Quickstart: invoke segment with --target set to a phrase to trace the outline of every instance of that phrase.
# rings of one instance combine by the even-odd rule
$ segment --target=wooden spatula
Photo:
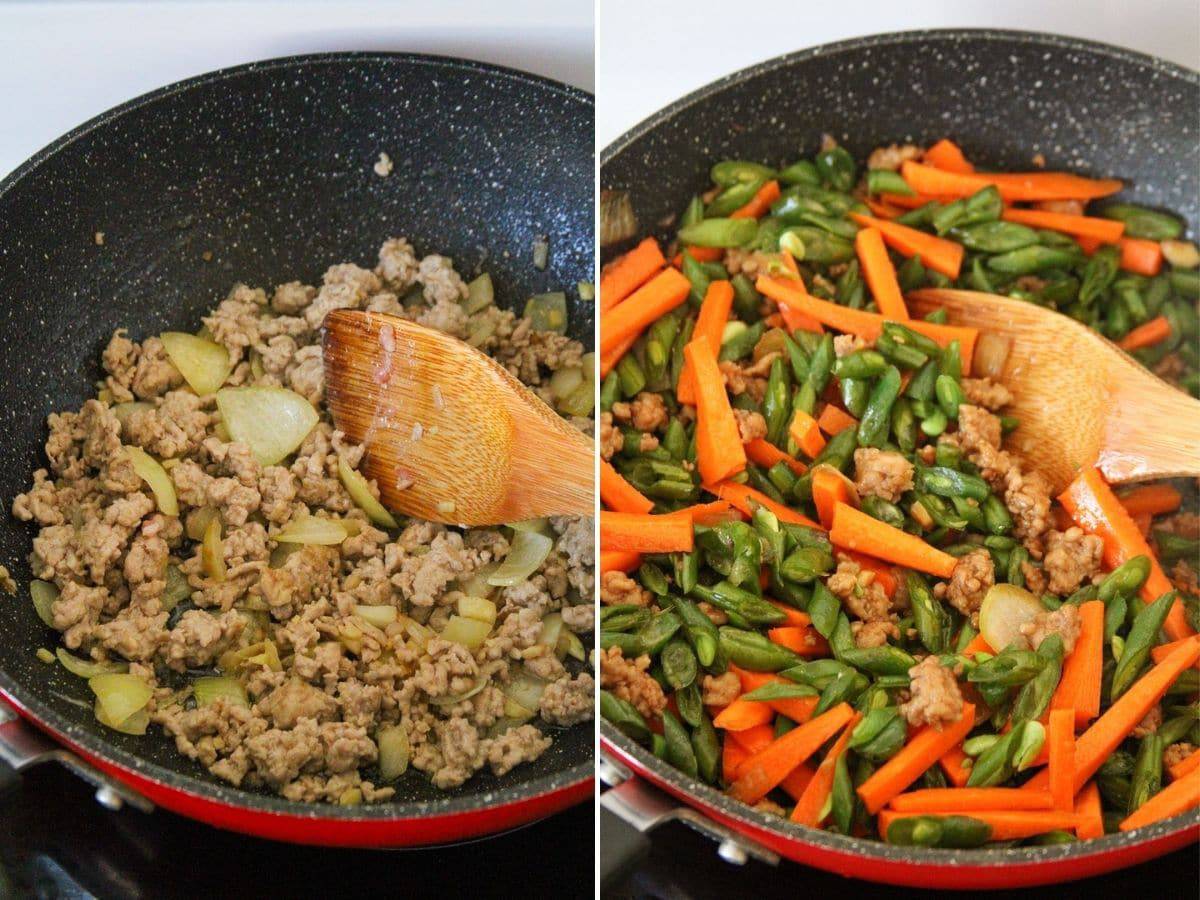
[[[979,292],[948,289],[924,289],[908,295],[909,310],[915,317],[945,307],[951,322],[1010,338],[1012,345],[1002,379],[1015,398],[1008,412],[1020,419],[1020,427],[1009,442],[1060,491],[1083,465],[1096,464],[1111,484],[1167,477],[1200,475],[1200,403],[1146,370],[1106,339],[1075,320],[1032,303]]]
[[[468,525],[498,524],[552,515],[594,514],[594,442],[561,418],[494,360],[467,344],[440,331],[382,313],[338,309],[325,317],[323,347],[327,398],[336,426],[368,449],[361,471],[378,482],[385,507],[427,520]]]

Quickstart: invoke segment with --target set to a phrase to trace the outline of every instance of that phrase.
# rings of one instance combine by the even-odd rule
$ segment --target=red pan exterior
[[[990,865],[974,865],[957,860],[951,865],[924,858],[917,852],[910,861],[871,858],[858,853],[833,849],[732,818],[655,773],[611,742],[601,737],[601,749],[618,759],[631,770],[660,789],[704,813],[712,819],[793,861],[844,876],[899,886],[930,889],[1004,889],[1055,883],[1091,877],[1150,860],[1195,842],[1200,836],[1200,822],[1166,835],[1067,858],[1022,861],[1006,856],[1002,862]]]

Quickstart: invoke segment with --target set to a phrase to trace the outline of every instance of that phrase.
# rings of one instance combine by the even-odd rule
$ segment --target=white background
[[[1192,68],[1200,68],[1200,0],[800,0],[790,3],[757,3],[746,0],[597,0],[597,136],[600,149],[661,107],[719,77],[765,59],[799,49],[866,34],[930,28],[987,27],[1051,32],[1098,40],[1153,54]]]
[[[243,62],[315,51],[358,50],[415,51],[490,61],[548,76],[591,91],[593,87],[592,0],[395,0],[391,2],[322,2],[267,0],[170,0],[63,2],[59,0],[0,0],[0,177],[62,133],[121,102],[180,79]]]

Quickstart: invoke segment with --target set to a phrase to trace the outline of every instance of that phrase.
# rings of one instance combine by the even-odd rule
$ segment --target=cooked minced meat
[[[975,618],[986,594],[995,582],[994,565],[990,554],[984,549],[972,551],[958,558],[948,583],[939,583],[935,588],[935,594],[939,599],[944,597],[954,608],[965,615]]]
[[[946,725],[957,722],[962,715],[964,700],[954,672],[940,663],[937,656],[930,654],[909,670],[910,684],[910,698],[899,707],[901,713],[910,725],[917,726],[928,724],[940,730]]]
[[[327,311],[360,307],[405,316],[461,337],[486,324],[485,349],[541,395],[555,369],[581,365],[582,345],[493,306],[469,316],[460,304],[467,287],[446,256],[418,257],[406,239],[385,242],[374,270],[347,263],[330,267],[318,287],[288,282],[268,292],[238,284],[203,321],[208,334],[228,351],[234,366],[225,385],[287,387],[315,404],[321,419],[288,460],[262,467],[246,444],[231,442],[212,396],[198,397],[185,383],[157,336],[136,342],[120,329],[101,355],[105,374],[97,399],[49,418],[48,465],[12,504],[14,517],[40,525],[30,558],[33,572],[60,590],[49,612],[66,648],[97,661],[125,662],[154,688],[149,717],[174,739],[179,751],[234,785],[264,788],[300,801],[383,800],[397,789],[377,784],[378,732],[398,724],[408,737],[410,766],[444,789],[458,786],[484,766],[499,775],[542,754],[552,741],[542,726],[569,726],[592,718],[593,676],[567,671],[556,648],[542,645],[546,617],[560,611],[566,630],[591,632],[595,582],[591,519],[551,518],[544,527],[555,543],[547,559],[525,583],[492,592],[496,621],[477,650],[439,637],[475,574],[505,559],[512,534],[497,528],[462,529],[407,519],[392,533],[371,525],[338,477],[339,461],[356,469],[364,453],[334,428],[325,407],[320,327]],[[352,524],[340,545],[281,546],[272,536],[290,522],[311,514]],[[164,515],[123,449],[135,445],[165,463],[179,502],[179,516]],[[248,702],[221,696],[199,707],[188,688],[192,676],[215,671],[238,681]],[[523,670],[545,685],[527,716],[507,719],[505,689]],[[214,576],[195,537],[214,514],[220,518],[224,577]],[[364,619],[359,606],[396,609],[394,622]]]

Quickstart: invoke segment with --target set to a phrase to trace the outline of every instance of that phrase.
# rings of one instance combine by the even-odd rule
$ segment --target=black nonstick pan
[[[815,152],[822,132],[829,132],[859,160],[880,144],[911,142],[927,145],[944,136],[956,140],[970,159],[992,169],[1029,170],[1034,154],[1043,154],[1048,168],[1124,178],[1130,200],[1182,212],[1193,236],[1200,217],[1200,76],[1177,66],[1114,47],[1042,34],[984,31],[937,31],[881,35],[810,49],[741,71],[703,88],[638,125],[602,151],[601,189],[627,191],[641,223],[668,223],[693,195],[706,190],[709,166],[719,159],[744,159],[776,164]],[[602,875],[613,879],[638,849],[637,834],[668,818],[685,818],[717,838],[726,859],[783,856],[849,876],[916,887],[1007,888],[1094,875],[1156,856],[1195,840],[1200,830],[1195,812],[1139,830],[1072,845],[990,851],[915,850],[803,828],[753,810],[681,774],[605,723],[601,726],[602,776],[621,785],[602,796]],[[666,224],[659,237],[674,237]]]
[[[10,517],[9,505],[40,464],[48,412],[77,407],[93,393],[100,351],[114,328],[125,327],[135,339],[167,329],[187,330],[238,281],[264,286],[296,278],[312,283],[332,263],[349,260],[369,266],[383,239],[404,234],[421,251],[450,255],[464,274],[487,268],[501,304],[522,304],[529,295],[593,279],[593,102],[588,94],[541,78],[480,63],[413,55],[372,53],[319,55],[269,61],[217,72],[159,90],[98,117],[37,154],[0,184],[0,429],[7,441],[0,484],[0,557],[21,587],[18,597],[0,601],[0,693],[23,717],[0,725],[0,775],[51,749],[30,722],[77,755],[67,761],[103,784],[102,798],[140,797],[217,825],[295,842],[347,845],[414,845],[456,840],[513,827],[587,798],[592,794],[593,730],[588,724],[561,732],[542,758],[499,779],[485,774],[446,794],[416,777],[401,781],[395,802],[352,808],[300,804],[223,785],[155,733],[137,739],[106,729],[94,720],[87,683],[34,657],[36,647],[56,645],[27,598],[32,529]],[[590,302],[569,310],[572,334],[590,344],[594,316]],[[549,263],[542,271],[534,266],[533,244],[540,235],[549,237]],[[387,152],[396,168],[386,179],[372,171],[380,152]]]

